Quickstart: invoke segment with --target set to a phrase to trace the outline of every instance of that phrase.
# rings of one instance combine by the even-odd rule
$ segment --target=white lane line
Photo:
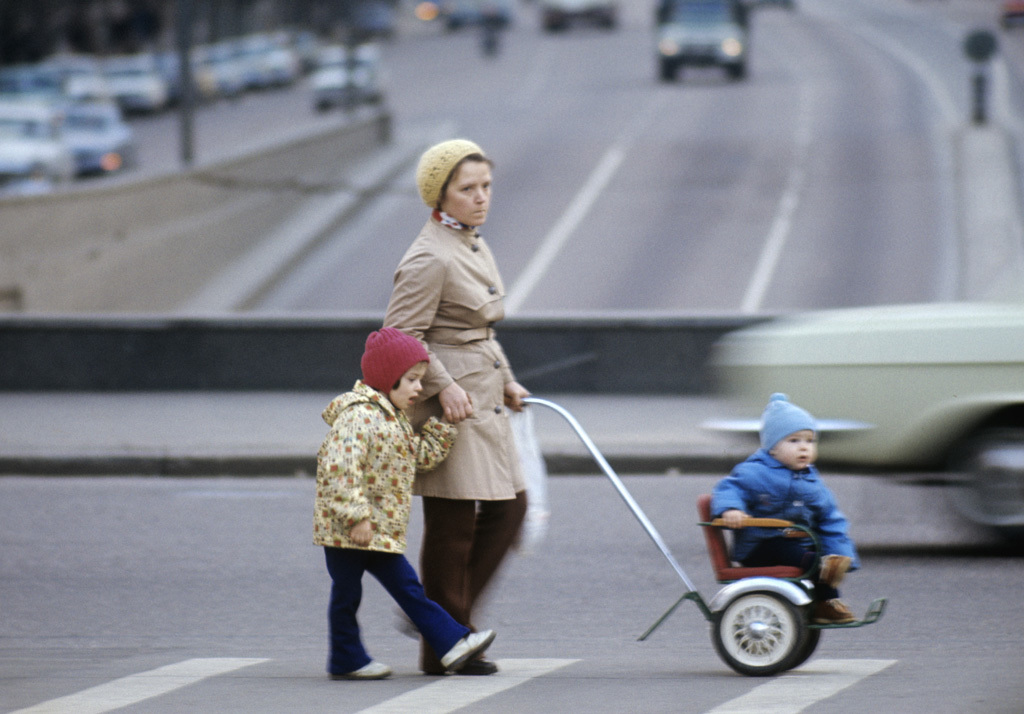
[[[521,684],[531,679],[577,662],[577,659],[506,659],[498,661],[499,673],[485,677],[470,677],[448,676],[428,685],[403,694],[361,711],[356,714],[448,714],[493,695]]]
[[[518,278],[505,300],[505,308],[507,315],[516,312],[549,268],[555,257],[584,218],[597,198],[608,184],[626,155],[626,147],[616,144],[609,148],[584,185],[555,224]]]
[[[795,153],[789,176],[767,237],[740,306],[741,313],[750,314],[760,310],[791,230],[793,220],[806,177],[805,167],[812,136],[812,109],[814,102],[809,89],[805,85],[800,91],[800,106],[794,139]]]
[[[202,680],[266,661],[266,659],[244,658],[198,658],[184,661],[122,678],[73,694],[55,699],[13,712],[10,714],[102,714],[174,691]]]
[[[711,710],[705,714],[798,714],[808,707],[833,695],[855,684],[862,679],[877,673],[894,664],[897,660],[866,660],[819,660],[803,666],[766,684],[757,687],[748,693]]]
[[[584,184],[547,235],[509,291],[504,301],[505,312],[509,316],[517,311],[550,267],[555,258],[613,177],[636,139],[642,134],[647,125],[657,114],[666,97],[662,91],[641,111],[607,150]]]

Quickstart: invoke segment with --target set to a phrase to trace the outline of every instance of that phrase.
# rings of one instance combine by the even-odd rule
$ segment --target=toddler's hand
[[[372,540],[373,532],[369,520],[363,520],[351,528],[349,532],[349,538],[357,545],[363,547],[368,546]]]
[[[743,527],[743,521],[748,517],[746,513],[738,509],[730,509],[722,513],[721,517],[725,523],[726,527],[735,529]]]

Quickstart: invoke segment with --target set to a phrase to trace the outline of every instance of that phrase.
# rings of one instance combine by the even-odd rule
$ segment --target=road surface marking
[[[896,660],[866,660],[819,660],[803,666],[758,687],[746,694],[711,710],[706,714],[796,714],[869,676],[877,673],[894,664]]]
[[[447,714],[538,677],[579,661],[574,659],[506,659],[497,661],[500,669],[497,674],[484,677],[470,677],[448,676],[426,686],[418,688],[361,711],[356,714]]]
[[[88,689],[10,713],[13,714],[102,714],[174,691],[202,680],[266,661],[266,659],[244,658],[198,658],[180,662],[122,678]]]
[[[806,177],[805,169],[812,136],[812,108],[815,102],[810,90],[805,85],[800,92],[800,106],[794,138],[795,152],[791,170],[763,248],[740,306],[741,313],[750,314],[760,310],[791,230],[793,220]]]
[[[633,120],[607,150],[584,184],[547,235],[509,291],[504,301],[505,312],[509,316],[517,311],[547,271],[569,238],[586,216],[592,206],[614,176],[636,139],[641,136],[652,119],[656,117],[666,97],[666,93],[659,93]]]

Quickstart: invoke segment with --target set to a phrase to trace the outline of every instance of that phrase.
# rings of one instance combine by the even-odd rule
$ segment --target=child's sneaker
[[[471,633],[457,642],[449,651],[442,656],[441,662],[444,667],[451,671],[458,671],[466,665],[473,657],[484,652],[496,637],[496,633],[491,630],[486,630],[481,632]]]
[[[384,664],[376,661],[372,661],[358,669],[351,672],[340,674],[331,674],[331,679],[364,680],[370,680],[383,679],[389,677],[392,673],[391,668]]]
[[[854,622],[856,619],[849,607],[838,598],[834,598],[823,602],[819,602],[815,604],[812,618],[813,622],[819,624],[842,624]]]

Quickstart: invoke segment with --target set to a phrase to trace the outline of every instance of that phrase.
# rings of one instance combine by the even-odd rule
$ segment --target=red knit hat
[[[364,353],[361,360],[361,365],[364,383],[382,393],[388,394],[406,371],[420,362],[429,362],[428,352],[420,341],[392,327],[384,327],[380,330],[369,334],[367,339]]]

